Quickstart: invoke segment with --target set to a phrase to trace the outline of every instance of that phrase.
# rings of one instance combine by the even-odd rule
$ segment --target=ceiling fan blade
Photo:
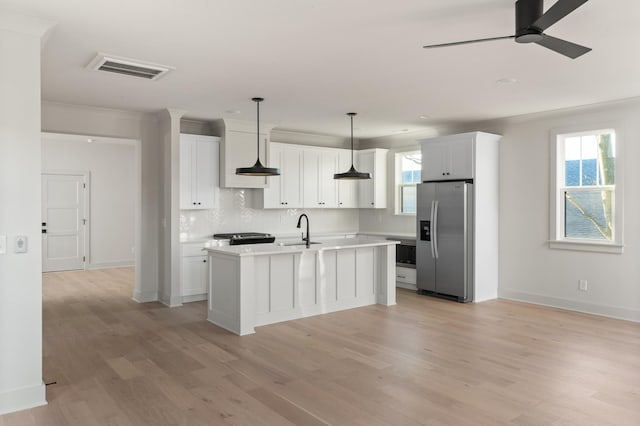
[[[559,0],[531,25],[543,31],[551,26],[572,12],[580,6],[589,0]]]
[[[456,42],[446,43],[442,44],[428,45],[422,47],[426,49],[431,48],[435,48],[452,46],[468,44],[482,42],[498,40],[504,39],[515,38],[515,34],[511,36],[505,36],[489,38],[471,40]]]
[[[549,49],[568,57],[574,59],[587,53],[593,49],[586,47],[568,41],[542,34],[543,39],[535,43],[538,44]]]

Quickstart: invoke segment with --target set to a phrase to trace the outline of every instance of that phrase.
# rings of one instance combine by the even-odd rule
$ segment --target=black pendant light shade
[[[257,98],[252,98],[252,101],[256,102],[257,108],[257,158],[256,162],[253,166],[249,167],[236,168],[236,175],[253,176],[276,176],[280,175],[280,170],[277,168],[271,168],[263,166],[260,161],[259,154],[259,142],[260,136],[259,127],[260,121],[259,108],[259,104],[265,99],[256,97]]]
[[[359,172],[355,169],[354,165],[353,156],[353,117],[357,114],[352,112],[347,114],[351,120],[351,166],[349,170],[343,173],[338,173],[334,174],[334,179],[349,180],[354,180],[371,179],[371,173],[367,172]]]

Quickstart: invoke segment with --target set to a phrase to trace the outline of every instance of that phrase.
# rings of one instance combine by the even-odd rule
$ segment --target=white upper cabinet
[[[354,152],[355,165],[359,171],[369,171],[373,176],[371,180],[335,180],[334,174],[346,171],[351,167],[351,150],[272,142],[269,149],[270,166],[280,168],[281,176],[269,177],[269,186],[263,190],[256,192],[257,205],[263,208],[386,208],[387,149],[373,149]]]
[[[261,163],[266,167],[272,167],[268,153],[269,137],[273,125],[261,123],[259,139],[256,134],[256,123],[230,119],[224,119],[214,123],[215,129],[222,135],[220,149],[220,186],[224,188],[267,188],[270,177],[261,177],[236,175],[235,170],[240,167],[249,167],[255,164],[257,156],[257,146],[259,145]]]
[[[305,148],[303,155],[303,166],[304,200],[303,204],[305,208],[338,208],[338,187],[337,182],[333,177],[337,171],[339,159],[339,154],[337,149],[323,149]]]
[[[386,208],[387,204],[387,175],[386,171],[387,167],[387,149],[374,148],[376,149],[370,149],[358,151],[357,157],[358,159],[356,169],[360,172],[369,172],[373,175],[371,179],[358,181],[359,191],[358,204],[360,208]]]
[[[338,208],[358,208],[358,186],[359,182],[356,180],[337,180],[338,184]],[[352,151],[345,149],[338,149],[339,161],[338,173],[342,173],[348,171],[352,164]]]
[[[180,209],[211,209],[218,207],[219,197],[218,174],[219,152],[219,137],[185,134],[180,134]]]
[[[474,146],[475,138],[477,133],[467,133],[426,139],[420,141],[422,148],[422,181],[433,181],[448,180],[469,179],[474,178]]]
[[[262,191],[260,204],[265,208],[299,208],[303,206],[302,187],[302,175],[303,153],[302,149],[295,145],[278,143],[270,143],[269,149],[270,155],[270,167],[275,167],[280,168],[281,175],[277,176],[269,177],[269,186]]]

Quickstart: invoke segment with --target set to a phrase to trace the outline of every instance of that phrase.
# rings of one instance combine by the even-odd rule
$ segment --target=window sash
[[[568,187],[560,192],[562,199],[561,203],[563,220],[563,239],[568,240],[582,241],[584,240],[604,242],[613,242],[615,238],[615,187],[611,185],[596,187]],[[604,193],[609,193],[609,202],[605,203],[603,199]]]
[[[400,204],[400,214],[412,214],[412,215],[416,214],[417,208],[417,186],[416,182],[411,184],[399,184]],[[413,201],[413,211],[405,211],[405,195],[406,189],[413,189],[413,195],[409,201]]]
[[[551,199],[550,210],[551,214],[549,248],[610,253],[623,253],[623,209],[624,201],[621,197],[623,193],[623,154],[620,142],[623,138],[619,131],[619,126],[601,126],[595,130],[585,131],[567,128],[551,131],[552,154],[551,159],[551,181],[555,183],[550,193]],[[590,185],[580,181],[581,186],[566,185],[565,181],[567,170],[567,159],[573,159],[566,156],[565,141],[570,137],[594,135],[599,138],[610,133],[613,142],[610,155],[615,161],[613,173],[606,185],[600,180],[597,185]],[[601,211],[597,208],[600,218],[606,215],[610,224],[610,240],[600,235],[595,238],[583,238],[579,235],[572,234],[571,229],[567,233],[565,223],[566,215],[565,192],[576,195],[601,193],[607,190],[611,198],[610,204]],[[597,173],[605,173],[602,169]],[[574,209],[570,214],[576,214]]]

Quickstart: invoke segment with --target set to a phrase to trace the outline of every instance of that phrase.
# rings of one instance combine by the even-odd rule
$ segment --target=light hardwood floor
[[[206,322],[206,303],[198,302],[171,309],[157,303],[137,304],[130,299],[133,276],[131,268],[44,274],[44,380],[58,382],[47,389],[49,405],[0,417],[0,425],[262,425],[311,425],[334,424],[357,425],[640,425],[640,324],[501,300],[476,304],[460,304],[417,295],[399,289],[397,307],[372,306],[257,328],[256,335],[238,337]]]

